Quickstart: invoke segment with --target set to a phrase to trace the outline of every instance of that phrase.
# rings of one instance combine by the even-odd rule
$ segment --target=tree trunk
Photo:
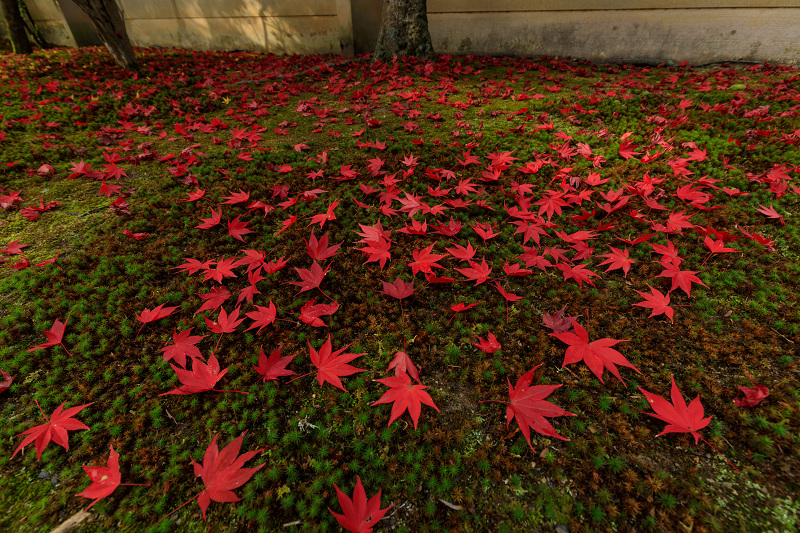
[[[0,0],[0,7],[5,19],[9,34],[14,54],[29,54],[33,51],[27,36],[24,23],[16,0]]]
[[[426,0],[383,0],[383,16],[374,57],[375,60],[387,61],[395,56],[413,56],[424,59],[433,59],[435,55],[428,27]]]
[[[138,67],[137,61],[127,33],[123,16],[115,0],[74,0],[75,4],[79,7],[88,15],[108,50],[120,66],[127,69],[134,69]]]

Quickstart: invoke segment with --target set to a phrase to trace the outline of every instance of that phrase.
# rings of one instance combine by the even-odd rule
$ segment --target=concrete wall
[[[428,0],[428,18],[435,51],[442,53],[463,54],[535,55],[570,56],[598,61],[658,62],[671,61],[687,61],[694,64],[731,60],[797,63],[800,59],[800,0],[536,0],[532,1],[516,0]]]
[[[429,26],[435,50],[440,53],[463,54],[570,56],[594,60],[657,63],[667,61],[686,61],[697,64],[719,61],[749,61],[797,64],[800,60],[800,0],[427,0]],[[124,12],[131,38],[135,46],[185,47],[203,50],[231,50],[240,49],[286,53],[326,53],[371,52],[374,48],[381,17],[382,0],[117,0]],[[76,46],[75,16],[63,17],[57,2],[64,2],[64,14],[69,15],[68,0],[24,0],[46,37],[57,45]]]

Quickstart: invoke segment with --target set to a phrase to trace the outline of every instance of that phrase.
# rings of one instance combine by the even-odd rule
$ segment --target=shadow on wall
[[[281,53],[340,53],[335,0],[203,0],[121,0],[132,41],[139,46],[175,46],[206,50],[254,50]]]

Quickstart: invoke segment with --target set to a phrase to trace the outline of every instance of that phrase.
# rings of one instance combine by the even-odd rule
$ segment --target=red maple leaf
[[[258,328],[256,333],[260,333],[261,330],[275,321],[277,313],[276,305],[270,300],[269,305],[266,307],[256,305],[256,311],[246,313],[246,316],[254,321],[247,329],[246,331],[256,328]]]
[[[179,333],[175,329],[173,335],[173,344],[167,346],[161,349],[163,352],[163,361],[167,362],[173,359],[182,367],[186,367],[186,357],[194,358],[203,358],[196,344],[207,336],[191,336],[192,327]]]
[[[599,275],[586,268],[588,264],[583,264],[571,265],[563,263],[559,263],[554,266],[562,271],[564,280],[573,279],[582,287],[582,283],[586,282],[593,286],[595,284],[591,281],[590,277]]]
[[[402,373],[406,373],[420,384],[419,374],[418,370],[408,354],[404,351],[398,351],[393,359],[389,364],[387,368],[387,372],[393,368],[395,369],[395,375],[399,375]]]
[[[609,265],[605,272],[607,272],[618,269],[622,269],[626,278],[632,264],[636,262],[635,260],[630,258],[629,255],[628,249],[621,250],[610,245],[611,253],[601,255],[599,256],[607,259],[597,266]]]
[[[12,456],[12,458],[29,444],[35,441],[37,453],[37,461],[41,456],[44,450],[51,440],[69,451],[68,431],[85,430],[91,429],[83,423],[72,417],[93,403],[82,405],[63,410],[64,403],[57,407],[48,419],[36,400],[37,406],[47,423],[30,428],[16,436],[28,435],[19,445]]]
[[[215,353],[223,335],[226,333],[233,333],[239,325],[244,321],[244,318],[239,318],[240,307],[237,307],[229,314],[221,307],[216,322],[213,322],[206,317],[203,317],[206,324],[212,333],[220,333],[220,336],[215,347],[214,352]]]
[[[704,410],[699,395],[687,406],[684,398],[675,383],[674,376],[671,376],[672,383],[671,392],[672,405],[662,397],[644,390],[641,386],[639,389],[644,395],[655,412],[646,414],[663,421],[667,424],[663,431],[656,436],[660,436],[669,433],[689,433],[695,437],[696,444],[701,440],[723,457],[721,453],[717,450],[700,435],[699,431],[708,425],[712,417],[704,418]],[[727,462],[736,470],[735,466],[726,458]]]
[[[647,391],[639,386],[639,390],[644,394],[655,413],[644,413],[668,423],[666,427],[656,436],[677,432],[684,432],[691,433],[697,443],[701,437],[699,430],[705,427],[709,424],[712,417],[703,418],[704,410],[698,395],[687,407],[685,400],[676,385],[673,375],[671,393],[672,405],[662,397]]]
[[[143,327],[148,323],[164,318],[172,314],[178,307],[168,307],[164,308],[165,304],[161,304],[149,311],[146,307],[139,315],[135,316],[142,324],[136,336],[138,339],[138,335]]]
[[[222,451],[218,450],[216,433],[205,453],[202,465],[192,460],[195,476],[203,478],[204,490],[196,497],[204,519],[206,521],[206,511],[211,501],[222,502],[233,502],[241,500],[233,491],[247,482],[257,471],[263,467],[264,463],[252,468],[243,468],[244,463],[251,459],[264,449],[258,449],[239,455],[245,432],[230,443]]]
[[[30,352],[58,345],[61,345],[67,353],[67,354],[71,356],[70,352],[66,348],[63,343],[63,337],[66,325],[69,319],[69,314],[64,323],[57,319],[54,322],[50,330],[43,331],[48,340],[46,343],[34,346],[28,350]]]
[[[212,279],[218,283],[222,283],[223,278],[232,277],[237,277],[233,270],[236,266],[237,261],[236,257],[228,258],[222,258],[216,262],[216,266],[205,269],[203,280],[204,282]]]
[[[751,408],[756,406],[764,399],[770,395],[769,389],[765,386],[760,384],[756,384],[754,380],[749,375],[748,378],[754,386],[752,387],[737,386],[744,395],[744,398],[738,398],[734,399],[734,405],[738,407],[746,407]]]
[[[296,272],[299,274],[303,281],[288,283],[301,287],[301,289],[297,294],[316,288],[320,288],[318,287],[330,268],[330,264],[324,271],[321,267],[315,260],[310,269],[302,269],[295,267]]]
[[[565,308],[562,309],[553,314],[543,313],[542,314],[543,325],[548,329],[552,329],[554,333],[562,333],[570,331],[572,328],[572,321],[570,317],[564,317]]]
[[[149,486],[149,484],[125,484],[121,483],[121,475],[119,465],[119,454],[114,450],[113,445],[110,445],[110,453],[107,462],[107,466],[84,466],[82,467],[91,480],[92,484],[76,495],[86,498],[95,500],[85,509],[90,508],[102,499],[108,496],[114,492],[118,486],[122,485],[135,486]]]
[[[474,280],[476,286],[490,279],[490,275],[492,268],[488,266],[484,257],[482,260],[481,265],[474,261],[468,261],[469,267],[467,268],[455,268],[458,272],[465,276],[470,280]]]
[[[472,243],[468,241],[467,246],[465,247],[456,244],[453,248],[446,248],[445,250],[451,255],[460,261],[467,261],[472,259],[476,253],[476,249],[472,247]]]
[[[5,249],[0,250],[0,253],[8,255],[22,254],[23,253],[22,249],[32,245],[24,244],[19,244],[19,240],[14,240],[7,244]]]
[[[187,203],[196,201],[200,199],[204,196],[206,191],[198,187],[194,193],[186,193],[188,194],[188,198],[181,201]]]
[[[331,304],[316,304],[316,299],[311,299],[301,308],[299,316],[300,320],[306,324],[315,327],[322,327],[327,326],[320,317],[323,316],[329,316],[335,313],[339,308],[339,304],[335,301]]]
[[[642,373],[619,352],[611,347],[626,340],[620,340],[604,338],[589,342],[588,332],[576,322],[574,318],[570,318],[574,331],[572,332],[550,334],[569,346],[566,351],[562,368],[569,364],[576,363],[583,360],[595,376],[603,383],[604,368],[606,368],[625,385],[615,365],[625,366],[631,368],[637,372]]]
[[[497,400],[486,400],[479,403],[491,402],[507,403],[507,428],[516,417],[520,430],[533,451],[530,439],[530,429],[547,436],[567,441],[568,439],[558,434],[551,424],[545,417],[568,416],[576,416],[569,412],[544,399],[563,385],[542,385],[530,387],[534,372],[542,365],[537,365],[518,379],[514,387],[508,379],[509,402]]]
[[[682,271],[677,263],[670,263],[668,268],[666,268],[656,277],[664,277],[672,279],[672,285],[669,292],[673,291],[677,288],[681,288],[690,297],[691,285],[693,283],[697,283],[707,288],[709,288],[695,275],[698,271]]]
[[[771,219],[776,219],[780,221],[781,225],[786,225],[783,216],[778,213],[774,208],[771,203],[768,208],[759,203],[759,209],[756,210]]]
[[[175,372],[178,379],[183,385],[171,391],[159,395],[159,396],[170,395],[186,395],[199,393],[208,391],[223,392],[239,392],[241,391],[219,390],[214,389],[215,384],[227,373],[228,368],[221,371],[218,361],[213,353],[206,363],[198,359],[192,360],[192,370],[186,370],[171,364],[170,365]]]
[[[2,376],[2,381],[0,381],[0,393],[1,393],[9,389],[12,383],[13,383],[14,377],[4,370],[0,370],[0,376]]]
[[[207,310],[215,311],[218,308],[225,302],[230,295],[230,293],[227,288],[221,286],[219,287],[214,287],[207,293],[197,293],[198,296],[206,302],[195,312],[195,315]]]
[[[447,254],[435,254],[431,253],[435,243],[421,250],[414,249],[412,253],[414,261],[407,263],[412,269],[412,275],[416,275],[417,272],[421,271],[427,274],[433,274],[432,268],[445,268],[435,262],[441,259],[447,257]]]
[[[296,354],[283,357],[281,356],[282,346],[278,348],[267,358],[262,347],[260,347],[259,360],[259,365],[253,367],[259,375],[262,376],[262,381],[273,380],[279,377],[293,375],[294,371],[285,368],[296,356]]]
[[[189,276],[193,275],[200,270],[205,270],[209,269],[214,262],[213,260],[207,260],[202,262],[198,260],[191,258],[183,258],[186,262],[182,264],[171,268],[178,270],[182,272],[187,272]]]
[[[321,230],[324,225],[326,221],[335,220],[336,218],[334,211],[337,206],[338,206],[339,202],[338,200],[333,200],[329,205],[327,210],[325,213],[317,214],[311,217],[311,221],[309,226],[319,222]]]
[[[490,332],[492,331],[487,331],[487,338],[485,339],[478,336],[478,343],[471,343],[476,347],[482,351],[487,354],[492,354],[502,349],[501,344],[497,340],[495,336]]]
[[[238,193],[231,193],[230,196],[224,197],[226,201],[222,203],[224,204],[233,205],[239,203],[249,200],[250,194],[249,192],[244,192],[241,188]]]
[[[388,296],[401,300],[414,294],[414,282],[405,283],[398,277],[393,283],[383,282],[382,281],[383,287],[382,293]]]
[[[338,486],[334,483],[339,503],[344,514],[338,514],[329,509],[330,513],[335,517],[342,527],[353,533],[371,533],[374,526],[392,506],[382,509],[380,507],[381,490],[367,501],[365,490],[358,476],[352,500],[340,490]]]
[[[211,217],[200,220],[203,222],[194,228],[205,229],[209,229],[215,226],[220,223],[221,219],[221,207],[217,213],[211,207]]]
[[[370,405],[374,405],[394,402],[392,408],[388,427],[407,409],[413,421],[415,430],[417,429],[418,421],[421,411],[421,404],[425,404],[439,411],[429,394],[423,390],[428,387],[420,384],[413,384],[408,374],[399,371],[396,376],[374,380],[391,388],[386,391],[380,399]]]
[[[642,297],[646,299],[644,301],[632,304],[636,306],[653,309],[649,317],[658,316],[656,315],[665,314],[673,323],[673,310],[670,306],[669,308],[670,298],[669,294],[665,295],[656,289],[648,285],[651,291],[651,294],[647,294],[639,291],[635,291]]]
[[[246,227],[249,222],[245,221],[240,221],[240,216],[238,216],[232,220],[227,222],[228,231],[228,235],[240,241],[244,242],[242,236],[254,232]]]
[[[334,256],[339,249],[342,243],[337,244],[332,246],[328,246],[329,238],[329,233],[325,233],[318,241],[312,229],[309,239],[306,243],[308,255],[315,261],[321,261]]]
[[[328,338],[319,351],[315,350],[307,340],[311,362],[317,369],[317,378],[320,386],[327,382],[340,389],[346,391],[342,384],[340,377],[347,376],[360,372],[364,372],[366,370],[354,367],[348,363],[356,358],[365,355],[365,353],[342,353],[351,345],[348,345],[336,351],[332,351],[331,337],[329,333]]]
[[[127,229],[123,231],[123,235],[124,235],[134,240],[139,241],[144,240],[148,235],[149,237],[149,233],[137,232],[139,233],[134,233]]]
[[[382,235],[377,237],[377,240],[363,240],[360,242],[365,242],[366,246],[362,248],[358,248],[358,250],[366,254],[368,258],[365,264],[371,262],[379,262],[381,270],[384,268],[385,264],[391,257],[390,249],[391,245],[391,241],[386,240]]]
[[[741,251],[731,248],[727,248],[725,245],[725,241],[721,239],[714,240],[709,236],[704,237],[704,245],[709,249],[711,254],[718,253],[730,253],[739,252]]]

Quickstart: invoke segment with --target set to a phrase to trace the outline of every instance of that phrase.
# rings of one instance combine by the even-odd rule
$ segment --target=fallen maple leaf
[[[774,208],[772,204],[767,208],[761,204],[759,204],[760,209],[755,210],[767,216],[770,219],[775,219],[780,221],[781,225],[786,225],[783,216],[778,213]]]
[[[335,301],[331,304],[316,304],[316,299],[311,299],[301,308],[299,316],[300,320],[306,324],[315,327],[322,327],[327,326],[320,317],[333,315],[339,308],[339,304]]]
[[[465,276],[470,280],[474,280],[476,286],[492,278],[490,276],[492,268],[488,266],[484,258],[483,257],[480,264],[472,260],[468,260],[469,268],[455,268],[458,272]]]
[[[167,346],[162,348],[163,354],[163,362],[167,362],[173,359],[182,367],[186,367],[186,357],[194,358],[203,358],[196,345],[199,341],[206,337],[205,335],[199,336],[191,336],[192,327],[179,333],[175,329],[173,335],[173,344]]]
[[[405,283],[398,277],[393,283],[383,282],[383,289],[381,292],[386,295],[400,300],[404,299],[414,294],[414,282]]]
[[[329,512],[335,517],[342,527],[353,533],[371,533],[376,523],[382,519],[385,514],[392,506],[382,509],[380,507],[381,490],[367,501],[365,490],[358,476],[352,500],[340,490],[338,486],[334,483],[339,503],[343,511],[343,515],[335,513],[329,508]]]
[[[319,351],[315,350],[307,340],[311,362],[317,369],[317,378],[320,386],[327,382],[340,389],[346,391],[342,384],[340,377],[347,376],[360,372],[364,372],[364,369],[357,368],[347,363],[361,356],[365,355],[365,353],[343,353],[350,345],[335,351],[332,351],[331,337],[329,333],[328,338]]]
[[[245,463],[263,450],[263,448],[239,454],[245,432],[230,443],[222,451],[218,450],[216,433],[205,453],[202,465],[192,460],[195,475],[203,480],[204,490],[190,500],[184,506],[196,498],[205,522],[207,509],[211,501],[222,502],[233,502],[241,500],[232,491],[247,482],[265,463],[252,468],[242,468]]]
[[[227,288],[221,286],[219,287],[214,287],[207,293],[197,293],[198,296],[206,302],[194,313],[195,315],[207,310],[215,311],[218,308],[225,302],[230,295],[230,293]]]
[[[392,408],[388,427],[407,409],[413,421],[415,430],[417,429],[418,421],[421,411],[421,404],[425,404],[439,411],[429,394],[423,390],[428,387],[420,384],[412,384],[411,378],[405,372],[398,372],[396,376],[374,380],[387,386],[391,389],[386,391],[380,399],[370,405],[374,405],[394,402]]]
[[[359,242],[366,242],[366,246],[362,248],[358,248],[358,250],[366,254],[368,258],[365,264],[371,262],[379,262],[381,270],[384,268],[385,264],[391,257],[390,248],[392,243],[379,234],[376,240],[363,240]]]
[[[65,402],[56,408],[48,419],[39,405],[35,399],[36,404],[47,423],[30,428],[16,436],[28,435],[19,445],[12,456],[12,458],[29,444],[35,441],[38,461],[44,450],[51,440],[69,451],[68,431],[85,430],[91,429],[73,416],[92,404],[92,403],[82,405],[63,410]]]
[[[293,371],[285,368],[296,356],[296,354],[283,357],[281,356],[282,346],[279,346],[267,359],[262,347],[260,347],[259,360],[258,366],[254,366],[255,371],[262,377],[262,381],[273,380],[279,377],[297,374]]]
[[[412,268],[412,276],[416,275],[417,272],[421,271],[427,274],[433,274],[432,268],[444,268],[436,262],[441,259],[447,257],[447,254],[435,254],[431,253],[435,243],[421,250],[414,249],[412,253],[413,261],[407,264]]]
[[[701,439],[723,458],[721,453],[717,450],[700,435],[699,430],[709,425],[711,417],[704,418],[704,410],[699,395],[687,406],[684,398],[675,383],[674,376],[671,377],[672,384],[671,393],[672,404],[662,397],[644,390],[640,385],[639,389],[648,401],[655,413],[644,413],[668,424],[658,436],[670,433],[690,433],[695,439],[696,445]],[[725,459],[734,469],[738,470],[730,461]]]
[[[287,282],[302,288],[297,294],[316,288],[319,288],[322,280],[330,268],[330,264],[324,271],[321,267],[315,260],[310,269],[303,269],[295,267],[296,272],[299,274],[303,281],[295,282]]]
[[[395,369],[395,375],[399,376],[402,373],[406,373],[420,384],[419,374],[418,370],[408,354],[404,351],[398,351],[393,359],[389,364],[387,368],[387,372],[393,368]]]
[[[217,359],[213,353],[206,363],[198,359],[193,360],[191,370],[186,370],[171,364],[170,365],[175,372],[178,379],[183,385],[171,391],[159,395],[157,396],[172,395],[186,395],[199,393],[208,391],[221,392],[236,392],[247,394],[249,393],[232,390],[217,390],[213,388],[219,380],[227,373],[228,369],[221,370]]]
[[[738,386],[737,388],[744,394],[744,398],[738,398],[734,399],[734,405],[738,407],[744,407],[751,408],[756,406],[764,399],[770,395],[769,389],[765,385],[756,384],[754,380],[749,376],[747,376],[753,385],[753,387]]]
[[[488,338],[484,339],[478,336],[478,343],[473,342],[472,344],[479,349],[485,353],[490,355],[502,349],[501,344],[497,340],[495,336],[490,332],[492,331],[487,331],[487,337]]]
[[[337,244],[332,246],[328,246],[329,238],[329,233],[326,233],[318,240],[315,235],[313,229],[308,241],[306,241],[307,253],[314,261],[321,261],[334,256],[339,249],[342,243]]]
[[[677,288],[681,288],[690,297],[691,287],[692,283],[696,283],[708,288],[695,274],[699,272],[697,271],[680,270],[680,266],[673,262],[656,277],[662,277],[671,278],[672,282],[672,285],[669,292],[673,291]]]
[[[143,324],[137,332],[136,339],[138,335],[143,327],[148,323],[164,318],[172,314],[178,307],[168,307],[164,308],[164,303],[150,310],[146,308],[135,318]]]
[[[246,316],[254,321],[247,329],[246,331],[256,328],[259,328],[255,333],[260,333],[262,329],[275,321],[277,314],[277,309],[271,299],[267,307],[255,305],[257,311],[246,313]]]
[[[66,325],[69,319],[69,314],[64,323],[57,319],[54,322],[50,330],[43,331],[48,340],[46,343],[34,346],[27,351],[30,352],[58,345],[61,345],[67,354],[71,356],[71,353],[66,348],[63,343],[63,337]]]
[[[514,387],[508,378],[509,402],[498,400],[484,400],[479,403],[492,402],[507,403],[507,428],[515,417],[521,430],[532,451],[533,449],[530,439],[530,429],[544,435],[567,441],[570,440],[558,434],[546,417],[567,416],[577,416],[543,399],[563,385],[542,385],[530,387],[534,372],[542,365],[537,365],[518,379]]]
[[[635,260],[630,258],[629,255],[628,249],[621,250],[610,245],[611,253],[601,255],[599,256],[607,259],[597,266],[609,265],[605,272],[607,272],[618,269],[622,269],[624,273],[624,277],[626,278],[632,264],[636,262]]]
[[[635,290],[641,297],[646,299],[643,301],[631,305],[653,309],[649,317],[658,316],[656,315],[665,314],[673,323],[673,310],[670,306],[669,308],[670,298],[669,294],[665,295],[648,284],[648,288],[650,288],[651,294],[648,294]]]
[[[236,329],[244,320],[244,318],[239,318],[240,307],[237,307],[229,314],[221,307],[216,322],[213,322],[206,317],[203,317],[206,324],[212,333],[219,333],[220,336],[212,353],[216,353],[217,349],[222,337],[226,333],[233,333]]]
[[[3,380],[0,383],[0,393],[1,393],[9,389],[12,383],[13,383],[14,377],[4,370],[0,370],[0,374]]]
[[[245,242],[242,236],[254,232],[247,228],[248,221],[240,221],[240,216],[238,216],[232,220],[227,222],[228,231],[228,235],[240,241]]]
[[[604,338],[589,342],[588,332],[576,322],[574,318],[570,318],[574,331],[563,333],[551,333],[550,335],[569,345],[566,351],[562,368],[569,364],[576,363],[583,360],[595,376],[603,383],[604,368],[606,368],[626,386],[615,365],[626,366],[641,374],[642,373],[619,352],[611,347],[624,340]]]
[[[86,498],[95,500],[85,509],[87,510],[104,498],[113,493],[119,485],[134,486],[149,486],[149,484],[135,484],[121,483],[121,477],[119,465],[119,454],[114,450],[113,445],[110,445],[110,453],[107,462],[107,466],[84,466],[82,467],[92,482],[89,486],[76,495]]]
[[[564,317],[565,308],[562,309],[552,314],[542,313],[542,318],[544,326],[549,329],[552,329],[554,333],[562,333],[570,331],[572,328],[572,322],[570,317]]]

